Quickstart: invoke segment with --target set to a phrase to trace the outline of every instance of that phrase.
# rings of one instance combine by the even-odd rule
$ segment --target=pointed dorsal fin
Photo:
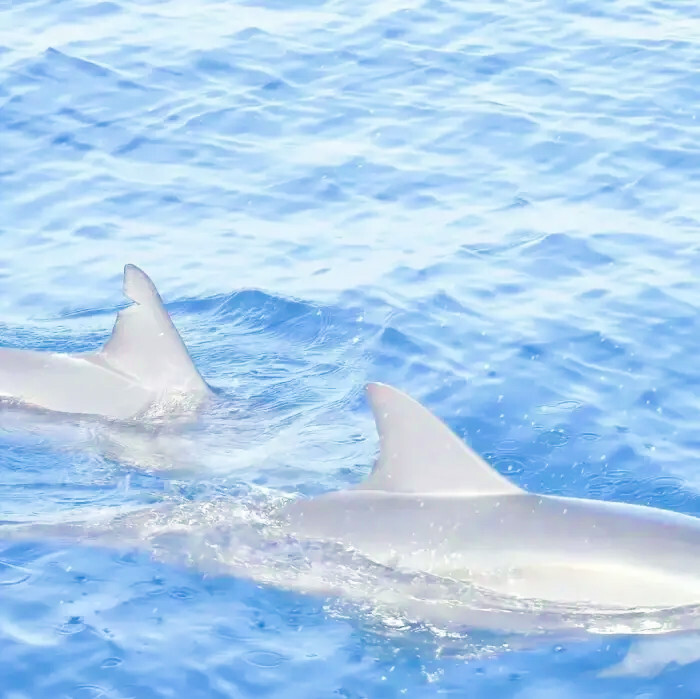
[[[495,470],[473,451],[439,419],[419,403],[399,390],[387,385],[375,383],[368,386],[368,393],[380,439],[380,453],[371,475],[360,487],[365,489],[417,493],[453,493],[477,495],[512,494],[523,492]]]
[[[157,391],[207,391],[208,387],[197,370],[152,281],[142,270],[132,264],[127,264],[124,269],[123,292],[134,304],[119,312],[110,338],[96,356],[97,360],[134,379],[140,384]]]

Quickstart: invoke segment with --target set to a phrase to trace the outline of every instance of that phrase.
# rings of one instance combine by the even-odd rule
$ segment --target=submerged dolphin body
[[[151,279],[136,266],[129,264],[124,267],[123,293],[134,303],[118,313],[111,337],[99,351],[72,354],[5,348],[0,348],[0,397],[19,401],[28,405],[65,413],[87,414],[122,420],[139,416],[155,404],[185,399],[190,403],[200,402],[210,393],[210,389],[197,370]]]
[[[700,518],[643,506],[527,493],[494,470],[423,406],[393,387],[373,383],[368,390],[380,437],[380,455],[369,478],[357,487],[291,503],[281,512],[296,538],[334,542],[357,551],[373,561],[399,569],[466,583],[513,600],[532,600],[539,611],[551,604],[569,612],[585,610],[597,613],[655,611],[700,605]],[[447,614],[456,621],[461,618],[460,605],[451,605]],[[489,615],[467,615],[463,620],[483,622]],[[438,611],[434,603],[424,609]]]

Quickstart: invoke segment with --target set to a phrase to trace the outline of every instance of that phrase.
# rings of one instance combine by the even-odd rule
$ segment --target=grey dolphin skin
[[[380,437],[380,454],[370,477],[359,486],[293,502],[281,514],[297,538],[331,541],[349,547],[377,562],[399,568],[473,583],[499,594],[554,604],[579,605],[599,610],[654,610],[700,604],[700,519],[646,506],[526,493],[493,469],[423,406],[393,387],[374,383],[367,388]]]
[[[99,351],[71,354],[4,348],[0,348],[0,397],[15,400],[28,405],[59,412],[94,415],[116,419],[129,419],[140,415],[155,403],[185,396],[191,401],[201,401],[210,393],[210,389],[197,370],[151,279],[135,265],[127,264],[124,269],[123,292],[134,304],[118,313],[111,337]]]

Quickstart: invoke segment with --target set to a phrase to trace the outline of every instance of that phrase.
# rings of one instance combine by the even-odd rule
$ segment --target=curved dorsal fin
[[[453,493],[479,495],[512,494],[523,492],[495,470],[473,451],[439,419],[415,400],[397,389],[387,385],[375,383],[368,386],[368,393],[380,439],[380,453],[371,475],[360,487],[388,491],[418,493]]]
[[[132,264],[127,264],[124,269],[123,291],[126,297],[133,301],[132,305],[119,312],[110,338],[96,356],[102,362],[153,390],[164,391],[207,391],[208,387],[197,370],[177,330],[173,324],[151,279],[140,269]]]

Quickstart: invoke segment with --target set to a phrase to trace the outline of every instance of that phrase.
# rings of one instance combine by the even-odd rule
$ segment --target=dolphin
[[[655,674],[671,663],[686,664],[700,660],[700,518],[639,505],[528,493],[497,472],[423,406],[396,388],[377,383],[368,385],[368,394],[380,438],[379,455],[368,478],[356,486],[307,498],[268,494],[264,488],[251,487],[249,495],[144,507],[140,505],[87,509],[72,522],[63,513],[22,522],[7,519],[0,524],[0,539],[56,538],[91,546],[145,550],[160,562],[190,565],[208,574],[233,575],[281,588],[347,600],[390,629],[418,622],[436,630],[440,638],[472,643],[473,631],[501,634],[511,649],[528,636],[578,640],[594,635],[628,635],[634,639],[628,658],[609,670],[609,675]]]
[[[640,505],[528,493],[497,472],[424,407],[396,388],[376,383],[367,388],[380,440],[379,456],[369,477],[357,486],[290,503],[279,513],[295,538],[331,542],[355,551],[379,564],[406,572],[432,575],[447,580],[469,584],[511,601],[530,601],[532,609],[558,608],[573,613],[634,614],[695,608],[696,624],[700,602],[700,518]],[[448,614],[455,619],[461,618],[459,604],[450,606]]]
[[[56,412],[92,415],[119,420],[128,420],[142,416],[155,406],[197,405],[210,396],[211,390],[196,368],[151,279],[135,265],[127,264],[124,269],[123,293],[134,303],[119,312],[110,338],[99,351],[68,354],[0,347],[0,398]]]

